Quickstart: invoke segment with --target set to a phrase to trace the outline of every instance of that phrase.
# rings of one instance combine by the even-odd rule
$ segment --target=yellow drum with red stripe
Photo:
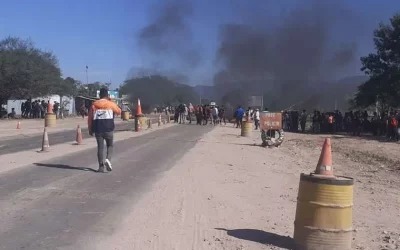
[[[350,250],[352,239],[352,219],[353,197],[353,191],[354,179],[346,177],[339,177],[327,178],[315,175],[311,175],[301,174],[299,188],[295,221],[294,238],[297,250]]]

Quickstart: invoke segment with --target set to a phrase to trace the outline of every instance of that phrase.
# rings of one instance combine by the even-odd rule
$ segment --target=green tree
[[[31,40],[25,40],[15,37],[9,37],[0,41],[0,101],[4,101],[11,97],[24,99],[25,98],[48,95],[53,88],[53,85],[59,81],[61,74],[57,58],[50,52],[43,51],[35,47]]]
[[[99,90],[104,87],[108,89],[110,88],[111,83],[109,83],[93,82],[95,83],[83,84],[78,85],[77,90],[77,95],[92,97],[96,97],[97,93],[97,90]]]
[[[359,86],[358,91],[354,98],[354,104],[359,107],[366,107],[374,105],[378,102],[381,110],[389,107],[396,107],[400,105],[400,13],[394,15],[390,20],[390,24],[385,24],[381,23],[378,28],[374,32],[374,42],[376,50],[376,53],[372,53],[365,57],[361,58],[362,67],[361,70],[371,78],[363,84]]]

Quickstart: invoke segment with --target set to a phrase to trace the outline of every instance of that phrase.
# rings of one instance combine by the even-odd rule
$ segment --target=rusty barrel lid
[[[315,173],[307,174],[301,173],[300,178],[301,181],[306,181],[321,184],[331,185],[344,186],[349,186],[354,185],[354,179],[350,177],[338,176],[329,176],[314,174]]]

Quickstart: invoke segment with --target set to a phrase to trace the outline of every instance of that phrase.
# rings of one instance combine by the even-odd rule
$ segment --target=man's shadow
[[[54,168],[63,169],[73,170],[86,171],[96,172],[98,171],[92,168],[77,167],[61,164],[57,164],[39,163],[34,163],[34,165],[42,167]]]
[[[294,241],[291,237],[278,235],[277,234],[255,229],[234,229],[230,230],[222,228],[215,228],[215,230],[226,231],[229,236],[244,240],[251,241],[263,244],[271,245],[285,249],[294,249],[295,247]]]

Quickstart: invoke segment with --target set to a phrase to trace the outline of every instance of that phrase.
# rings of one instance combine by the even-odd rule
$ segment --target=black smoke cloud
[[[165,1],[158,5],[151,6],[150,11],[150,20],[148,25],[141,29],[137,37],[139,47],[142,51],[146,52],[144,56],[150,59],[153,68],[162,69],[170,69],[171,64],[178,68],[185,69],[192,69],[198,66],[200,61],[200,54],[193,42],[192,33],[190,22],[193,15],[193,9],[190,2],[181,0],[173,0],[171,1]]]
[[[315,96],[323,84],[336,78],[344,70],[356,60],[357,46],[353,35],[357,32],[351,28],[356,24],[353,13],[338,2],[326,5],[326,1],[302,1],[299,5],[292,9],[282,12],[278,21],[270,22],[270,18],[264,18],[260,16],[253,17],[260,22],[246,22],[240,21],[222,25],[220,29],[220,41],[216,56],[216,60],[222,68],[213,79],[218,90],[222,91],[221,95],[233,89],[241,89],[243,94],[243,102],[248,95],[260,94],[264,91],[278,107],[282,107],[310,99],[316,100]],[[238,13],[242,15],[251,16],[245,13]],[[252,11],[248,9],[243,11]]]

